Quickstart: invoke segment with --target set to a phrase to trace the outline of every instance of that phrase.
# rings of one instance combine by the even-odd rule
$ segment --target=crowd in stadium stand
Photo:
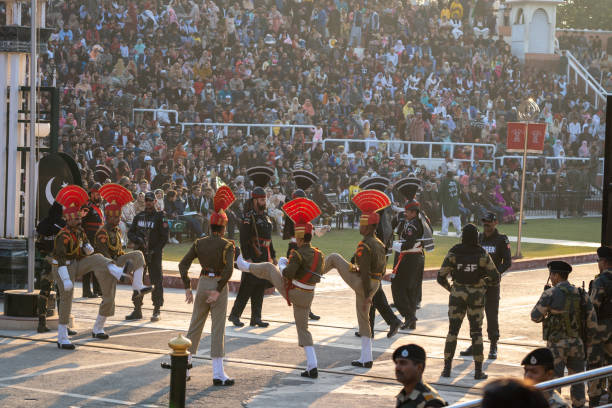
[[[607,44],[602,44],[602,40],[601,36],[595,34],[585,35],[579,31],[565,31],[558,36],[559,46],[562,50],[569,50],[578,60],[584,66],[585,66],[596,82],[600,83],[605,90],[612,91],[612,41],[608,41]]]
[[[61,150],[74,156],[87,183],[92,183],[95,165],[106,164],[114,173],[112,181],[130,187],[136,199],[130,212],[143,205],[143,191],[155,190],[170,217],[194,210],[205,215],[218,180],[229,184],[245,198],[250,188],[244,170],[252,165],[274,166],[277,175],[270,190],[272,212],[293,189],[291,171],[298,168],[314,171],[322,180],[311,193],[328,214],[338,205],[325,194],[335,194],[339,201],[350,198],[363,176],[378,174],[394,180],[413,172],[425,181],[421,199],[435,223],[440,219],[437,191],[441,178],[451,169],[464,187],[465,217],[477,220],[482,209],[497,211],[505,222],[515,221],[520,183],[520,162],[509,158],[492,166],[493,150],[486,147],[469,148],[438,144],[431,154],[443,163],[435,169],[422,163],[430,147],[413,146],[409,154],[402,143],[392,144],[388,152],[381,140],[494,144],[496,157],[504,156],[507,122],[518,121],[517,109],[524,98],[533,96],[542,108],[538,120],[548,123],[544,156],[585,158],[585,162],[561,159],[528,161],[527,191],[595,191],[604,136],[605,106],[596,107],[582,89],[568,82],[564,69],[541,71],[524,67],[497,35],[491,0],[455,0],[416,6],[404,1],[290,0],[193,1],[67,0],[50,2],[46,25],[58,28],[49,41],[47,54],[42,56],[43,86],[56,82],[61,89]],[[314,125],[312,129],[274,128],[271,136],[267,129],[230,127],[178,126],[177,122],[277,123]],[[341,143],[321,145],[322,138],[364,139],[345,152]],[[178,119],[172,114],[133,113],[132,108],[167,109],[179,111]],[[582,214],[582,207],[566,208],[568,214]]]

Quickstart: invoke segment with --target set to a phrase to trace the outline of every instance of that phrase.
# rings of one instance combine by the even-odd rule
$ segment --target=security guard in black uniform
[[[394,188],[407,200],[404,209],[404,213],[397,216],[394,220],[392,226],[397,233],[399,240],[393,243],[393,248],[395,253],[394,268],[392,275],[392,292],[395,305],[405,319],[402,329],[416,329],[416,315],[417,305],[420,301],[420,293],[423,279],[424,263],[424,249],[433,250],[432,229],[429,220],[421,211],[420,204],[415,198],[417,192],[421,185],[421,181],[412,175],[396,182]]]
[[[482,218],[483,226],[483,233],[479,233],[479,243],[490,255],[501,277],[505,271],[509,269],[511,265],[511,253],[509,241],[506,235],[498,233],[497,227],[497,219],[495,213],[489,212],[486,216]],[[498,321],[500,292],[500,283],[492,283],[487,286],[485,298],[485,312],[487,323],[487,332],[490,343],[490,349],[488,359],[497,359],[497,343],[499,339],[499,325]],[[471,346],[459,354],[463,356],[467,356],[472,354]]]
[[[48,214],[38,225],[36,229],[38,235],[36,245],[37,251],[44,257],[52,255],[55,237],[60,230],[66,226],[66,222],[62,216],[63,209],[59,203],[55,202],[50,208]],[[39,321],[37,331],[42,334],[51,330],[46,326],[47,308],[48,301],[54,284],[53,277],[51,273],[51,264],[44,260],[41,264],[41,268],[36,268],[40,275],[37,280],[39,288],[38,305],[38,311]],[[55,290],[57,299],[59,305],[59,291]]]
[[[154,308],[151,321],[160,321],[160,309],[163,304],[163,288],[162,265],[163,248],[168,241],[169,235],[169,226],[164,212],[155,210],[156,197],[152,191],[145,194],[145,210],[135,216],[128,232],[128,238],[134,245],[136,249],[141,251],[145,257],[150,282],[153,287],[152,294],[152,299]],[[142,318],[142,297],[138,296],[134,296],[132,300],[134,304],[134,309],[132,313],[126,316],[126,320],[136,320]]]
[[[274,170],[268,167],[258,166],[247,169],[247,174],[255,185],[251,195],[250,205],[245,205],[245,210],[240,228],[240,242],[241,252],[245,260],[252,263],[265,262],[272,262],[276,264],[276,255],[272,241],[272,223],[266,212],[266,194],[264,188],[274,174]],[[242,272],[240,288],[228,319],[237,327],[241,327],[245,325],[240,321],[240,317],[250,297],[251,300],[251,316],[250,325],[265,328],[270,324],[261,320],[261,313],[265,289],[272,286],[267,280],[258,278],[247,272]]]
[[[105,219],[104,214],[101,208],[102,200],[99,191],[101,184],[97,182],[89,189],[90,198],[89,202],[82,208],[86,214],[82,217],[82,225],[88,239],[91,243],[95,242],[95,235],[99,228],[103,226]],[[89,272],[82,277],[82,283],[83,297],[89,298],[93,298],[103,295],[99,284],[93,272]],[[93,293],[91,289],[91,283],[93,280]]]
[[[306,170],[293,170],[293,179],[297,188],[293,193],[291,199],[286,199],[285,203],[299,197],[306,198],[306,192],[312,185],[316,183],[319,179],[316,175]],[[286,257],[289,258],[292,250],[297,250],[298,246],[296,241],[294,229],[294,222],[285,214],[283,218],[283,226],[282,239],[285,240],[289,239],[289,241]],[[309,315],[309,320],[319,320],[320,316],[316,315],[310,310]]]
[[[382,316],[384,321],[389,325],[389,330],[386,336],[389,338],[395,335],[399,330],[402,325],[401,321],[395,314],[391,308],[381,285],[380,284],[372,299],[372,303],[369,313],[369,318],[371,333],[374,333],[375,315],[376,310]],[[387,250],[392,240],[393,232],[391,225],[391,215],[392,209],[388,207],[378,211],[380,219],[375,232],[375,236],[385,245],[385,250]],[[361,190],[366,190],[371,189],[380,191],[384,193],[391,181],[384,177],[371,177],[361,182],[359,186]],[[355,335],[360,338],[358,330]]]

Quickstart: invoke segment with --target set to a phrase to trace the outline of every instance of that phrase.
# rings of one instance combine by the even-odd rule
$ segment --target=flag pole
[[[522,228],[524,217],[524,207],[525,185],[527,163],[528,129],[530,120],[532,120],[540,111],[539,107],[535,101],[531,98],[529,98],[519,105],[518,113],[519,117],[524,121],[525,126],[523,152],[522,173],[519,212],[519,220],[517,242],[517,246],[515,256],[516,260],[522,258],[521,248]]]
[[[29,113],[30,117],[29,142],[28,198],[27,230],[26,231],[28,243],[28,257],[27,264],[28,268],[27,277],[27,289],[28,293],[32,293],[34,289],[35,263],[35,244],[34,240],[35,232],[36,204],[37,203],[36,196],[37,181],[36,172],[36,154],[35,150],[36,144],[37,97],[37,39],[36,35],[37,15],[37,0],[31,0],[31,44],[30,67],[30,92]]]

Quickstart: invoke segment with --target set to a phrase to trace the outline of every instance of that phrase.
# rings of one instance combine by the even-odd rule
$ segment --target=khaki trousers
[[[381,281],[370,279],[370,291],[365,295],[361,278],[352,264],[348,262],[339,254],[335,253],[326,256],[323,273],[327,273],[330,269],[336,269],[344,281],[355,291],[356,297],[356,311],[359,329],[359,334],[364,337],[373,337],[370,327],[369,307],[365,307],[367,297],[377,291]]]
[[[193,342],[189,350],[193,355],[197,353],[202,332],[209,313],[211,314],[212,323],[211,338],[211,358],[217,358],[224,357],[224,337],[228,298],[228,286],[226,285],[215,302],[211,304],[206,302],[210,292],[216,290],[219,278],[214,278],[202,275],[199,279],[194,304],[192,316],[187,335],[187,337]]]
[[[294,288],[289,291],[288,296],[292,304],[298,337],[298,343],[300,347],[309,346],[313,346],[313,341],[312,336],[308,329],[308,322],[311,305],[314,298],[314,291],[310,291],[299,288]],[[263,263],[256,263],[250,265],[249,273],[261,279],[265,279],[272,283],[282,296],[286,298],[285,280],[277,266],[268,262]]]
[[[110,273],[107,268],[107,264],[114,263],[111,259],[106,258],[102,255],[96,253],[78,260],[70,260],[70,265],[67,265],[69,275],[72,282],[81,277],[88,272],[93,271],[100,284],[103,295],[103,300],[108,297],[108,293],[105,294],[105,290],[107,290],[114,284],[116,287],[116,279]],[[62,280],[57,273],[58,265],[52,264],[52,274],[61,292],[60,296],[59,313],[59,324],[67,325],[69,322],[69,318],[71,311],[74,288],[65,292]],[[112,302],[114,307],[114,295]],[[105,312],[107,307],[105,305]]]
[[[115,312],[115,301],[117,281],[113,276],[112,279],[106,279],[103,281],[96,275],[98,279],[102,293],[102,301],[99,307],[99,314],[106,317],[113,316]],[[118,257],[118,258],[113,261],[117,266],[122,267],[129,261],[131,261],[134,267],[133,269],[143,268],[145,264],[145,260],[141,251],[132,251]]]

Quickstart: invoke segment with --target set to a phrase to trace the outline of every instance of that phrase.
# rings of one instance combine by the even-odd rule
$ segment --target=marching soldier
[[[572,268],[568,263],[561,261],[552,261],[548,263],[549,277],[552,287],[547,285],[539,300],[531,312],[531,320],[537,323],[543,322],[543,337],[547,342],[547,347],[552,351],[554,358],[554,369],[557,377],[563,377],[566,366],[569,374],[585,371],[585,339],[594,337],[597,322],[592,303],[583,289],[575,287],[566,280]],[[586,401],[583,382],[571,386],[571,400],[574,407],[584,406]]]
[[[593,340],[592,346],[588,356],[587,368],[592,369],[612,364],[612,248],[608,247],[600,247],[597,252],[598,258],[598,265],[600,274],[590,283],[589,296],[597,315],[598,322],[597,333]],[[609,395],[612,395],[612,387],[610,383],[611,380],[610,377],[596,380],[589,383],[589,406],[598,406],[602,395],[607,388]],[[606,380],[608,383],[606,387]]]
[[[500,281],[503,273],[509,269],[511,265],[511,253],[509,241],[506,235],[498,233],[497,227],[497,218],[494,213],[490,212],[481,220],[483,223],[483,233],[479,233],[479,243],[490,255],[500,275]],[[492,283],[486,286],[485,303],[485,312],[487,323],[487,332],[490,343],[490,347],[488,359],[497,359],[497,343],[499,339],[499,324],[498,320],[500,295],[500,285]],[[469,348],[459,353],[464,356],[472,355],[472,348],[468,347]]]
[[[89,189],[90,198],[86,205],[82,208],[85,215],[82,218],[82,225],[88,239],[92,244],[95,240],[95,235],[99,228],[103,226],[104,222],[104,215],[101,208],[102,203],[99,191],[101,184],[97,182]],[[90,298],[94,298],[101,295],[100,285],[95,276],[91,271],[83,276],[82,281],[82,285],[83,297]],[[93,292],[91,288],[93,282]]]
[[[396,397],[397,403],[395,408],[430,408],[447,406],[448,405],[435,389],[428,384],[424,382],[422,378],[426,363],[426,354],[423,348],[415,344],[411,344],[401,346],[395,350],[392,357],[395,364],[395,369],[396,379],[404,386],[402,390]]]
[[[130,241],[134,243],[135,247],[143,253],[145,259],[150,281],[153,286],[152,293],[152,300],[154,308],[151,321],[155,322],[160,320],[160,310],[163,305],[163,287],[162,264],[163,248],[168,241],[169,233],[169,226],[164,212],[156,210],[155,206],[156,202],[156,198],[154,192],[147,192],[145,195],[145,210],[135,216],[128,232],[128,237]],[[142,318],[142,312],[143,296],[137,296],[133,298],[134,310],[130,315],[126,316],[126,320],[136,320]]]
[[[196,240],[179,264],[179,270],[185,289],[186,303],[194,304],[192,317],[187,336],[191,341],[189,360],[191,365],[191,356],[197,352],[200,341],[202,330],[210,312],[212,321],[211,342],[211,353],[213,369],[213,384],[217,386],[231,386],[235,381],[227,376],[223,369],[225,321],[228,299],[228,289],[227,284],[233,272],[235,248],[234,242],[223,237],[228,221],[225,211],[236,199],[229,187],[222,186],[216,192],[213,202],[214,210],[210,218],[210,235]],[[188,273],[190,267],[196,256],[202,268],[196,291],[195,302],[191,287],[191,283]]]
[[[292,200],[301,197],[306,199],[306,191],[320,179],[314,174],[305,170],[293,170],[293,178],[297,188],[292,195]],[[289,258],[291,251],[298,248],[294,234],[294,222],[285,213],[284,218],[282,236],[283,240],[289,239],[289,241],[286,257]],[[309,315],[309,320],[319,320],[320,316],[316,315],[310,310]]]
[[[100,254],[94,254],[94,249],[90,244],[85,233],[81,227],[81,207],[88,199],[87,194],[81,187],[70,185],[61,189],[56,197],[56,201],[64,207],[63,213],[66,220],[67,226],[61,229],[56,237],[53,252],[52,272],[61,292],[59,310],[59,318],[57,344],[60,349],[74,349],[75,347],[68,338],[67,326],[71,310],[73,294],[74,281],[89,271],[93,271],[101,284],[104,298],[110,295],[103,291],[113,285],[106,282],[111,279],[120,280],[122,276],[126,276],[132,269],[131,262],[127,262],[123,268],[118,266],[111,260]],[[94,339],[96,334],[92,332]],[[94,331],[98,327],[94,326]]]
[[[98,230],[95,236],[94,248],[96,253],[101,254],[105,257],[113,260],[116,265],[123,266],[130,262],[134,269],[132,282],[133,298],[140,297],[151,291],[151,287],[145,287],[142,281],[145,262],[142,252],[136,250],[125,254],[121,239],[121,232],[118,226],[121,218],[121,211],[123,206],[132,201],[132,195],[127,189],[117,184],[109,184],[100,187],[99,194],[107,203],[105,207],[105,225]],[[114,316],[116,287],[117,282],[108,278],[104,283],[106,287],[102,290],[103,298],[99,308],[99,312],[92,334],[96,339],[108,339],[109,335],[104,332],[104,327],[107,317]]]
[[[457,338],[464,318],[467,313],[470,328],[475,366],[474,378],[479,380],[489,378],[482,370],[483,357],[482,324],[484,308],[484,300],[487,284],[499,281],[499,275],[491,258],[483,248],[478,245],[478,228],[472,224],[467,224],[462,231],[462,243],[452,247],[445,258],[437,275],[437,280],[439,284],[450,292],[449,301],[449,330],[446,340],[444,352],[444,367],[441,377],[450,377],[453,358],[456,350]],[[452,279],[452,285],[448,282],[449,275]]]
[[[354,258],[355,264],[347,262],[341,255],[335,253],[330,255],[326,259],[323,274],[335,268],[346,283],[356,292],[356,310],[361,340],[361,355],[359,360],[352,361],[352,366],[371,368],[373,364],[372,349],[372,341],[373,333],[371,329],[369,318],[369,309],[372,304],[372,299],[378,288],[386,268],[386,253],[384,245],[375,235],[376,228],[381,216],[377,212],[391,204],[389,198],[382,192],[375,190],[363,190],[353,197],[353,201],[362,213],[360,217],[360,233],[364,238],[359,242]]]
[[[297,248],[292,250],[288,259],[284,257],[280,258],[278,266],[268,262],[262,263],[248,263],[239,255],[237,262],[238,267],[246,273],[251,274],[271,282],[287,301],[288,305],[293,307],[299,346],[304,348],[307,361],[307,368],[300,376],[314,379],[318,377],[318,366],[312,336],[308,329],[308,316],[313,299],[316,284],[320,282],[324,260],[324,256],[322,252],[311,245],[313,230],[312,220],[321,214],[319,207],[311,200],[299,197],[283,205],[283,210],[294,223]]]
[[[61,229],[65,227],[66,223],[62,216],[62,206],[55,201],[50,208],[47,216],[38,224],[37,229],[38,239],[37,237],[36,248],[42,256],[51,256],[53,250],[55,237]],[[46,325],[47,309],[47,304],[54,282],[51,270],[51,264],[43,261],[40,270],[38,304],[37,304],[39,320],[37,329],[38,333],[43,333],[51,331]],[[57,300],[59,303],[59,293],[57,293]],[[76,332],[69,330],[73,336]]]
[[[536,384],[554,379],[555,378],[554,365],[554,357],[551,351],[547,348],[539,348],[529,353],[522,361],[521,364],[524,368],[524,378]],[[570,408],[570,406],[560,394],[554,390],[543,391],[550,408]]]
[[[372,298],[372,305],[369,312],[370,329],[374,334],[375,314],[377,310],[384,320],[390,327],[386,337],[392,338],[398,331],[402,325],[402,322],[394,313],[389,304],[381,284]],[[377,225],[375,235],[384,245],[386,254],[388,248],[391,244],[393,233],[393,229],[391,223],[392,216],[391,214],[393,210],[388,206],[378,212],[380,216],[380,221]],[[372,177],[362,181],[358,187],[362,190],[374,189],[384,193],[390,183],[389,179],[382,177]],[[360,332],[355,332],[356,337],[360,337]]]
[[[433,250],[433,235],[429,220],[421,211],[420,203],[414,199],[415,195],[421,184],[419,179],[411,177],[399,180],[394,186],[406,199],[403,216],[394,221],[394,228],[397,232],[399,240],[393,243],[395,255],[392,277],[392,291],[394,302],[398,310],[405,320],[402,329],[416,329],[416,315],[417,305],[420,300],[420,290],[422,286],[424,266],[424,249]]]
[[[248,175],[255,185],[251,195],[251,206],[245,209],[240,230],[240,248],[244,259],[249,262],[272,262],[276,265],[276,254],[272,242],[272,223],[266,212],[266,194],[264,188],[274,174],[273,169],[266,167],[254,167],[247,170]],[[264,291],[271,285],[267,280],[259,278],[249,273],[243,273],[241,277],[241,284],[228,320],[232,322],[237,328],[245,325],[239,319],[250,297],[251,302],[251,316],[250,325],[265,328],[270,324],[261,320],[261,314]]]

